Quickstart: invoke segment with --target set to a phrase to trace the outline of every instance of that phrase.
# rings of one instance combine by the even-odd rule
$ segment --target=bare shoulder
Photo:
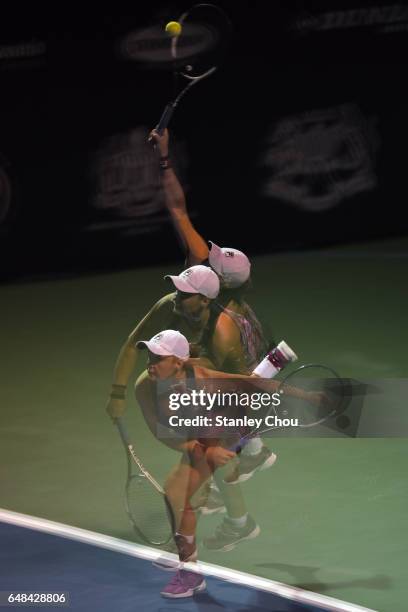
[[[240,332],[238,327],[236,323],[232,317],[228,313],[224,311],[219,316],[216,323],[214,331],[214,338],[215,340],[219,339],[223,341],[227,341],[231,343],[239,342],[240,338]]]

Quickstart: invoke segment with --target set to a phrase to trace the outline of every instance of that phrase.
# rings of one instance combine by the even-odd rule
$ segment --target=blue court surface
[[[189,599],[165,599],[160,596],[160,591],[172,575],[156,568],[150,562],[160,555],[160,551],[100,534],[73,527],[0,509],[0,589],[4,606],[5,593],[69,593],[69,603],[65,605],[31,605],[34,609],[115,612],[147,611],[152,612],[224,612],[258,612],[266,610],[280,612],[319,612],[323,610],[361,611],[365,608],[261,578],[206,563],[200,564],[200,569],[206,576],[207,590]]]

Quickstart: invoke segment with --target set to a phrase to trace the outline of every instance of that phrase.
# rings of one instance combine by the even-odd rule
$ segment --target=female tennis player
[[[210,241],[211,251],[204,239],[195,228],[188,214],[185,195],[171,162],[169,155],[169,134],[167,129],[160,136],[156,130],[152,130],[149,138],[157,147],[159,152],[164,200],[177,234],[186,251],[186,263],[192,265],[201,263],[210,265],[220,278],[220,292],[211,309],[211,318],[202,342],[205,350],[201,352],[201,358],[206,357],[220,370],[232,373],[249,374],[267,351],[277,344],[270,333],[260,322],[254,311],[245,299],[251,284],[250,276],[251,264],[245,254],[235,248],[222,248]],[[244,450],[234,471],[228,477],[226,484],[217,477],[217,484],[224,498],[229,496],[225,485],[235,485],[250,478],[255,471],[271,467],[276,460],[276,454],[263,444],[261,438],[255,437]],[[206,539],[207,547],[213,550],[222,550],[232,542],[231,534],[223,521],[216,530],[214,536]],[[220,497],[213,488],[208,503],[209,508],[216,510],[221,506],[222,502]]]
[[[198,430],[193,430],[193,434],[182,440],[173,432],[169,432],[168,417],[171,412],[170,396],[176,391],[181,393],[188,389],[205,389],[206,393],[216,394],[222,386],[224,393],[236,392],[247,384],[252,391],[254,386],[270,392],[279,389],[279,382],[261,378],[254,372],[251,376],[226,373],[209,369],[198,365],[190,366],[189,361],[189,342],[180,332],[173,330],[164,330],[149,340],[142,340],[137,343],[138,349],[148,349],[148,357],[147,368],[138,379],[135,386],[135,394],[147,424],[153,435],[170,447],[182,453],[179,464],[172,470],[165,483],[165,493],[173,509],[176,527],[175,540],[181,562],[197,561],[197,550],[195,538],[196,524],[196,515],[192,508],[191,499],[195,492],[209,479],[216,469],[228,464],[237,454],[231,450],[233,438],[237,442],[237,432],[228,435],[218,429],[211,432],[213,437],[200,436]],[[175,574],[170,582],[162,591],[162,595],[168,597],[189,597],[205,588],[205,581],[199,574],[181,569]],[[260,530],[250,516],[241,538],[248,539],[256,537]],[[319,397],[309,394],[312,402],[320,401]]]

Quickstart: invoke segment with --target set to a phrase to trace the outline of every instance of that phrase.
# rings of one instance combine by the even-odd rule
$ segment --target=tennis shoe
[[[229,485],[233,485],[247,481],[257,471],[261,471],[267,469],[273,465],[277,459],[277,455],[264,445],[260,452],[255,455],[240,455],[239,463],[231,474],[225,477],[224,482]]]
[[[252,517],[248,516],[246,523],[243,527],[237,527],[230,521],[226,518],[216,529],[214,535],[204,539],[204,545],[208,550],[217,551],[229,551],[236,547],[241,542],[247,540],[256,538],[260,533],[260,528]]]
[[[226,512],[225,504],[223,500],[219,491],[213,488],[211,488],[210,492],[206,498],[202,500],[202,505],[200,505],[198,509],[202,515],[209,515],[222,512]]]
[[[200,574],[180,569],[173,577],[171,581],[167,585],[161,592],[161,596],[168,598],[184,598],[191,597],[202,591],[206,588],[206,583],[204,579]]]

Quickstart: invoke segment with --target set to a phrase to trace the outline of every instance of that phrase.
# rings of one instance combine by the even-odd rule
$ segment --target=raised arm
[[[152,337],[163,329],[168,328],[168,323],[172,315],[172,308],[171,296],[166,296],[157,302],[131,333],[123,345],[120,351],[114,368],[112,386],[110,396],[106,408],[109,415],[113,418],[122,417],[125,411],[126,401],[125,402],[126,391],[130,378],[136,368],[140,351],[136,347],[136,343],[140,340]]]
[[[166,129],[161,137],[154,129],[150,134],[150,138],[157,146],[162,162],[162,185],[164,193],[165,204],[173,222],[176,232],[180,239],[186,252],[186,260],[188,266],[199,264],[208,258],[209,250],[207,244],[203,238],[194,227],[190,219],[187,211],[185,195],[181,185],[176,175],[169,159],[169,139],[168,130]]]

